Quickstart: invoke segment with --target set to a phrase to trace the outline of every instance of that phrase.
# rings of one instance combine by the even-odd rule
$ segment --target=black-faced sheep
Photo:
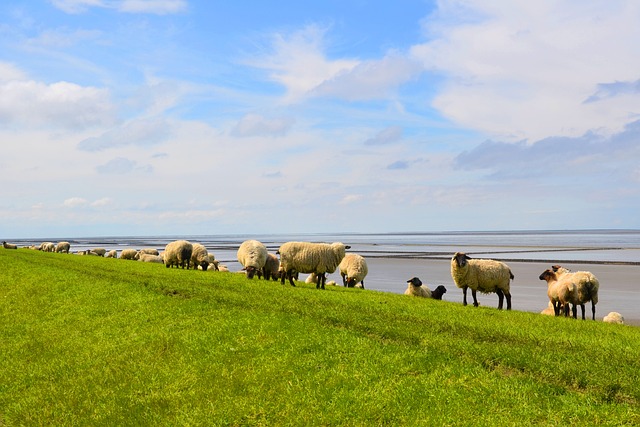
[[[195,269],[199,269],[205,271],[207,271],[209,263],[209,259],[208,252],[205,246],[201,244],[197,243],[192,243],[192,252],[191,256],[190,261],[191,266]]]
[[[256,273],[259,277],[262,275],[263,269],[267,259],[268,254],[266,246],[257,240],[247,240],[241,244],[237,252],[237,258],[246,274],[247,278],[252,279]]]
[[[585,304],[591,300],[592,305],[592,320],[595,320],[596,305],[598,301],[599,281],[590,271],[582,271],[572,272],[569,270],[558,265],[552,266],[552,270],[562,277],[571,277],[571,279],[577,288],[577,299],[576,303],[581,307],[582,320],[585,320]]]
[[[576,319],[577,287],[570,277],[563,277],[555,272],[551,269],[546,269],[539,277],[540,280],[546,280],[548,287],[547,293],[550,301],[553,306],[555,316],[560,316],[561,308],[565,317],[569,315],[570,304],[573,305],[572,311],[574,319],[575,317]]]
[[[408,285],[404,293],[405,295],[409,295],[426,298],[431,298],[431,293],[430,289],[422,284],[421,280],[417,277],[413,277],[407,281]]]
[[[17,249],[17,245],[8,243],[5,241],[3,241],[2,244],[3,248],[6,249]]]
[[[339,265],[340,274],[343,281],[343,286],[348,287],[354,287],[357,283],[361,283],[361,288],[364,289],[364,279],[368,273],[368,267],[365,258],[358,254],[350,253],[345,255]]]
[[[316,288],[325,289],[326,277],[326,273],[334,273],[345,255],[345,250],[351,248],[340,242],[335,242],[331,244],[323,243],[299,242],[289,242],[282,244],[277,252],[280,255],[280,262],[283,273],[281,279],[282,285],[287,277],[291,285],[295,286],[293,279],[295,273],[315,273],[318,280],[316,284]]]
[[[164,251],[163,259],[166,267],[169,268],[174,266],[189,269],[189,263],[192,255],[193,245],[189,242],[185,240],[177,240],[167,244]]]
[[[473,259],[464,253],[460,252],[456,252],[451,261],[451,275],[457,287],[463,289],[463,304],[467,306],[467,288],[471,289],[475,307],[478,306],[476,295],[477,290],[483,293],[497,293],[499,300],[498,309],[503,309],[503,300],[506,296],[507,306],[507,310],[511,309],[510,281],[514,276],[508,266],[500,261],[479,259]]]

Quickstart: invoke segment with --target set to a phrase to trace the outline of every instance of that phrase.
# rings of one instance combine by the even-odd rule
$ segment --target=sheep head
[[[462,267],[466,266],[468,260],[472,259],[468,255],[462,252],[456,252],[454,255],[453,259],[455,260],[458,267]]]
[[[420,279],[416,277],[413,277],[406,282],[408,283],[412,283],[410,284],[417,287],[422,286],[422,283]]]
[[[547,269],[539,276],[539,280],[544,280],[548,283],[551,281],[557,280],[557,277],[553,269]]]
[[[438,285],[435,290],[431,292],[431,294],[432,298],[436,299],[441,300],[444,293],[445,294],[447,292],[446,288],[442,285]]]

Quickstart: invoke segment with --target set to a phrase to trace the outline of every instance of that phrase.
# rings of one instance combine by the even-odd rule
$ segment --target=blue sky
[[[0,236],[7,237],[230,234],[545,229],[640,228],[640,3],[634,0],[537,1],[485,0],[322,1],[94,0],[4,1],[0,6],[0,179]]]

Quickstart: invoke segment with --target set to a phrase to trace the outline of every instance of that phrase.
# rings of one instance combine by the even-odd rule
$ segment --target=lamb
[[[548,287],[548,291],[547,292],[549,299],[553,306],[555,316],[559,316],[561,310],[563,307],[564,316],[568,317],[571,303],[573,305],[572,312],[574,318],[576,318],[578,295],[577,287],[571,277],[558,274],[551,269],[546,269],[539,277],[540,280],[546,280]]]
[[[147,253],[139,252],[138,255],[138,261],[142,262],[159,263],[163,263],[163,258],[158,255],[149,254]]]
[[[192,246],[192,253],[190,259],[190,263],[194,269],[200,269],[206,271],[208,267],[209,263],[208,251],[204,245],[195,242]]]
[[[106,253],[105,258],[117,258],[117,250],[113,249]]]
[[[611,312],[603,318],[603,322],[609,323],[620,324],[624,324],[624,318],[620,313],[616,312]]]
[[[56,253],[67,253],[67,255],[70,251],[70,243],[66,241],[61,241],[63,242],[60,242],[56,245],[55,250]]]
[[[357,283],[361,283],[361,288],[364,289],[364,279],[368,273],[368,267],[365,258],[358,254],[350,253],[345,255],[339,265],[340,274],[343,281],[343,286],[348,287],[354,287]]]
[[[6,249],[17,249],[17,245],[8,243],[5,241],[3,241],[2,244],[3,248]]]
[[[477,291],[484,293],[497,293],[499,300],[498,309],[503,309],[503,298],[506,297],[507,305],[507,310],[511,309],[510,281],[514,276],[508,266],[500,261],[480,259],[473,259],[464,253],[460,252],[456,252],[451,261],[451,275],[457,287],[463,288],[463,305],[467,306],[467,288],[471,288],[475,307],[479,306],[476,296]]]
[[[134,249],[126,249],[122,250],[120,255],[120,259],[127,260],[136,260],[138,253],[139,252]]]
[[[246,273],[247,278],[252,279],[257,273],[260,278],[266,262],[268,254],[266,246],[257,240],[247,240],[241,244],[237,252],[237,258]]]
[[[291,285],[294,286],[293,277],[294,273],[316,273],[318,280],[316,284],[316,288],[325,289],[326,277],[326,273],[333,273],[341,262],[345,255],[345,250],[351,247],[339,242],[335,242],[331,244],[323,243],[297,242],[287,242],[280,246],[277,252],[280,256],[281,267],[283,271],[281,279],[283,285],[285,281],[285,277],[288,277]]]
[[[582,271],[572,272],[569,270],[558,265],[555,265],[551,267],[553,271],[565,276],[572,276],[572,282],[576,284],[578,293],[577,300],[577,304],[581,306],[582,320],[585,320],[585,304],[591,300],[592,306],[592,320],[595,320],[596,305],[598,301],[599,281],[590,271]]]
[[[431,298],[438,300],[442,300],[443,295],[447,292],[446,287],[442,285],[438,285],[435,290],[431,291]]]
[[[193,245],[189,242],[185,240],[177,240],[166,245],[163,258],[166,266],[168,268],[175,266],[189,269],[189,263],[192,255]]]
[[[269,280],[270,279],[274,280],[278,280],[279,276],[279,271],[280,263],[277,256],[268,252],[264,267],[263,268],[263,272],[265,280]]]

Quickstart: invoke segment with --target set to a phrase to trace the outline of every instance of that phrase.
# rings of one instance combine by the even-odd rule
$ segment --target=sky
[[[640,2],[633,0],[412,0],[236,1],[199,0],[25,0],[0,3],[0,238],[230,234],[411,232],[574,229],[640,229]]]

